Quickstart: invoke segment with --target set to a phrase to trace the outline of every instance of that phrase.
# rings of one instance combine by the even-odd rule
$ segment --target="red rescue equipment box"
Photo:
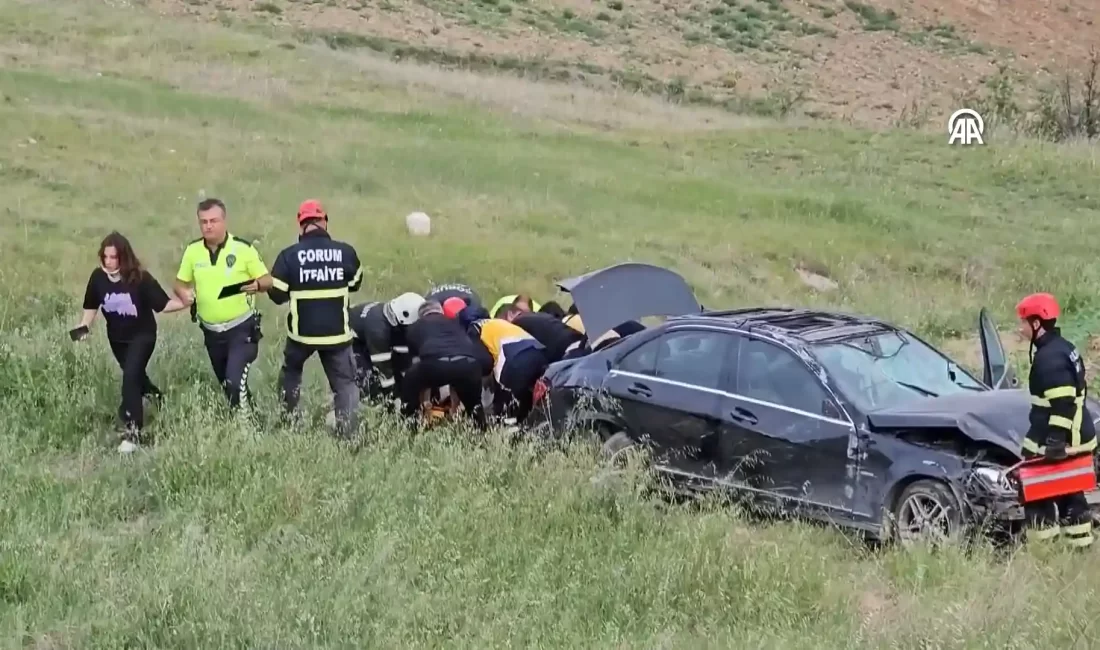
[[[1015,471],[1019,484],[1021,503],[1027,503],[1063,496],[1079,492],[1090,492],[1098,487],[1093,455],[1087,454],[1060,461],[1053,462],[1044,458],[1029,459],[1016,466]]]

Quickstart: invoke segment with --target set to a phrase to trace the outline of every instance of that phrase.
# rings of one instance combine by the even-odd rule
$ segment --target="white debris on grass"
[[[430,235],[431,229],[431,220],[429,216],[422,212],[413,212],[406,216],[405,221],[407,230],[411,236],[426,236]]]

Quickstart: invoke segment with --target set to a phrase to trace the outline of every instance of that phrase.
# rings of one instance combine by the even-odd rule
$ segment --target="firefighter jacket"
[[[384,302],[369,302],[353,306],[348,310],[349,322],[353,337],[367,352],[374,367],[384,377],[393,377],[393,356],[409,353],[405,341],[405,327],[391,325],[384,315]]]
[[[349,322],[348,306],[350,292],[358,291],[362,283],[362,268],[355,249],[349,244],[332,239],[327,231],[318,228],[301,235],[297,243],[282,250],[277,257],[271,270],[272,282],[269,296],[275,304],[290,303],[290,311],[287,317],[288,338],[307,345],[326,347],[348,344],[353,337]]]
[[[513,358],[525,350],[532,349],[546,350],[544,346],[531,335],[517,325],[502,319],[489,318],[476,321],[468,328],[468,333],[485,347],[492,359],[492,374],[499,383],[504,366],[508,359]]]
[[[1095,427],[1084,401],[1087,391],[1084,364],[1080,355],[1072,344],[1062,337],[1058,328],[1052,328],[1035,342],[1036,350],[1029,377],[1029,387],[1032,405],[1029,418],[1030,426],[1022,444],[1025,454],[1041,456],[1048,454],[1048,446],[1065,447],[1065,453],[1070,456],[1092,452],[1096,447]]]

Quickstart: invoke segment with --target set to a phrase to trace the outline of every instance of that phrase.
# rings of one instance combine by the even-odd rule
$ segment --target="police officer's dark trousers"
[[[338,435],[349,436],[357,430],[356,411],[360,396],[356,376],[356,366],[351,342],[332,346],[321,346],[309,345],[288,339],[284,351],[284,359],[279,378],[282,399],[288,414],[297,410],[305,362],[316,352],[319,356],[333,396]]]
[[[247,380],[250,367],[258,357],[258,322],[254,316],[231,328],[223,331],[217,331],[203,326],[204,343],[216,377],[222,387],[229,405],[234,408],[240,406],[242,401],[248,403],[250,396]]]

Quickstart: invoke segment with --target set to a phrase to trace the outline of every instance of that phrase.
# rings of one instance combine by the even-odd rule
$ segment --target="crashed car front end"
[[[1018,481],[1010,472],[1008,467],[986,462],[975,462],[958,481],[962,496],[976,521],[997,522],[1018,522],[1024,519],[1023,508],[1020,501]]]
[[[967,392],[918,400],[868,414],[872,427],[881,431],[952,431],[952,435],[942,439],[943,447],[962,462],[950,481],[958,496],[969,509],[975,522],[1020,522],[1024,519],[1020,486],[1013,470],[1022,459],[1021,443],[1027,429],[1030,398],[1024,389],[1000,389],[977,392]],[[1094,503],[1098,495],[1090,492],[1089,501]]]

